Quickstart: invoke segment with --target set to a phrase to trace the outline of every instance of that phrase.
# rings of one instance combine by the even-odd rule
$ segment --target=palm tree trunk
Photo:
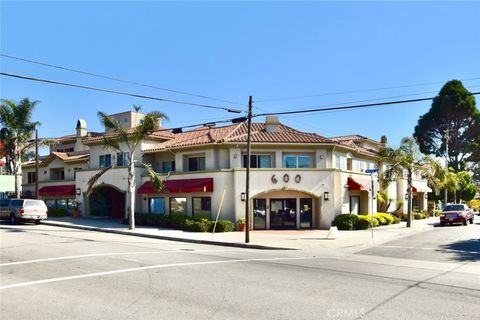
[[[135,229],[135,215],[134,217],[135,209],[135,171],[133,157],[133,152],[131,152],[130,155],[130,162],[128,168],[128,198],[129,198],[128,202],[129,227],[130,231]]]
[[[21,158],[21,154],[20,149],[16,142],[14,144],[14,170],[15,188],[15,192],[16,198],[21,198],[22,171]]]
[[[411,227],[412,217],[412,173],[409,172],[408,177],[408,201],[407,218],[407,222],[406,227]]]

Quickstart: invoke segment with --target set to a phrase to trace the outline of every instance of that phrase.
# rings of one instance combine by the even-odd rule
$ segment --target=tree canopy
[[[11,163],[12,170],[15,176],[15,192],[17,197],[20,197],[21,187],[22,165],[22,160],[26,150],[34,144],[29,141],[33,136],[36,128],[40,123],[31,121],[33,110],[38,102],[29,100],[28,98],[24,98],[17,105],[14,101],[6,99],[2,100],[0,111],[0,139],[2,140],[7,157],[7,162]]]
[[[447,141],[448,139],[448,149],[449,167],[451,167],[456,171],[460,171],[465,168],[466,162],[480,160],[480,113],[477,108],[475,99],[459,80],[451,80],[444,85],[437,96],[433,100],[430,110],[419,119],[417,125],[414,130],[414,136],[417,140],[421,151],[426,154],[433,154],[437,156],[447,156],[446,151]]]

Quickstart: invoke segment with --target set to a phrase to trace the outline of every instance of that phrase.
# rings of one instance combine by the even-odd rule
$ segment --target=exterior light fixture
[[[76,188],[76,195],[81,195],[81,188]]]
[[[428,199],[428,193],[425,193],[425,199]]]
[[[406,193],[405,196],[405,200],[408,200],[408,193]]]
[[[241,201],[245,201],[246,200],[246,196],[245,192],[242,192],[241,195]]]
[[[329,192],[324,192],[324,200],[329,200]]]

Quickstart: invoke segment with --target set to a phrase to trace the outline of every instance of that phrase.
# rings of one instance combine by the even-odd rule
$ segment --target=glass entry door
[[[254,230],[259,230],[266,229],[266,199],[254,199],[253,202],[254,225]]]
[[[312,199],[310,198],[303,198],[301,199],[300,200],[300,227],[303,228],[312,228],[313,226],[312,215],[313,211],[312,204]]]
[[[296,229],[296,199],[270,199],[270,229]]]
[[[358,196],[351,196],[350,199],[350,213],[353,214],[359,214],[360,202],[360,197]]]

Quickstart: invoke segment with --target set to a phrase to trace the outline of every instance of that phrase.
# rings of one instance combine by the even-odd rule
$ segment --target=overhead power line
[[[24,58],[0,53],[0,56],[7,58],[30,63],[72,72],[86,75],[101,78],[118,82],[140,86],[179,94],[201,98],[221,102],[233,104],[243,106],[247,105],[243,104],[222,99],[183,91],[165,88],[157,86],[142,83],[134,81],[126,80],[114,77],[80,70],[47,63],[43,62],[36,61]]]
[[[428,83],[424,83],[405,85],[386,87],[375,88],[367,89],[363,89],[347,91],[334,92],[330,93],[323,93],[307,95],[299,96],[294,96],[274,98],[255,100],[255,103],[266,102],[286,100],[291,100],[308,98],[326,96],[346,94],[357,93],[377,91],[385,90],[402,88],[415,87],[433,85],[439,84],[443,84],[446,82],[432,82]],[[478,80],[480,77],[475,77],[473,78],[463,79],[462,81]]]
[[[426,92],[421,92],[409,94],[406,94],[391,96],[375,98],[366,99],[344,102],[337,103],[322,105],[324,106],[317,106],[313,108],[316,108],[329,107],[336,106],[340,106],[348,104],[359,103],[382,100],[399,98],[415,96],[419,96],[420,95],[436,93],[438,91],[424,91]],[[275,107],[276,110],[280,109],[293,111],[294,110],[302,110],[307,108],[305,107],[301,107],[294,109],[283,107]],[[258,107],[254,107],[257,109],[265,112],[269,112],[269,111],[263,108]],[[472,86],[469,86],[469,88],[476,88],[480,87],[480,85],[476,85]]]
[[[405,100],[389,101],[375,103],[354,105],[349,106],[331,107],[318,108],[298,110],[277,112],[273,112],[257,114],[252,117],[257,117],[271,115],[283,115],[294,114],[309,113],[330,111],[339,110],[344,110],[364,108],[371,107],[383,106],[401,104],[417,102],[433,100],[438,97],[430,97],[426,98],[422,98]],[[451,97],[472,96],[480,94],[480,92],[474,92],[472,93],[449,96],[442,96],[442,98]]]
[[[178,104],[188,105],[205,108],[224,110],[229,112],[238,113],[243,112],[240,110],[229,108],[196,103],[169,99],[150,96],[127,92],[118,91],[82,85],[63,82],[52,80],[44,79],[21,75],[3,72],[0,72],[0,75],[10,77],[27,80],[46,83],[59,85],[71,87],[108,93],[129,96],[144,99],[159,101],[164,102],[168,102]]]

